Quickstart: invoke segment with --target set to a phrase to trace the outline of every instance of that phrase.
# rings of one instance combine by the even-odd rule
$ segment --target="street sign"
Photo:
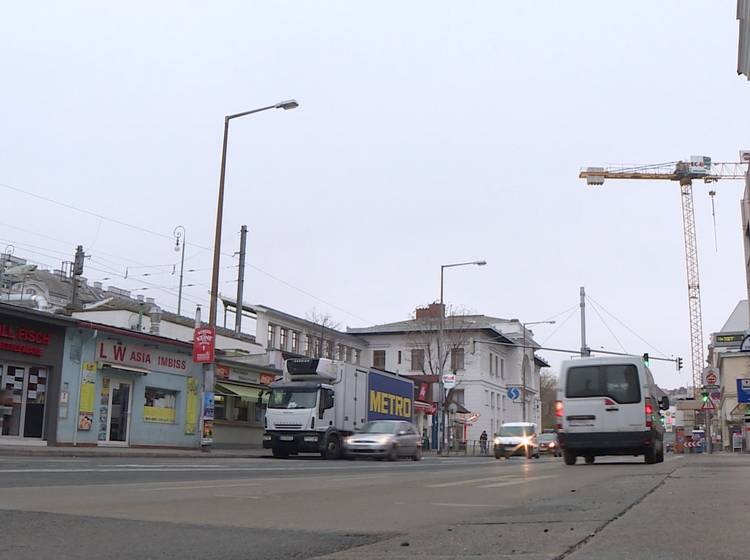
[[[215,328],[208,326],[204,327],[197,327],[194,332],[193,351],[193,362],[198,363],[213,363],[215,358]]]
[[[704,402],[701,408],[701,410],[715,410],[715,406],[712,400],[710,398]]]
[[[507,393],[508,398],[514,401],[520,398],[520,389],[517,387],[512,387],[508,388]]]
[[[718,368],[712,367],[705,367],[702,372],[703,380],[703,385],[710,388],[714,387],[718,387],[719,383],[719,372]]]
[[[716,401],[720,401],[721,399],[721,390],[717,389],[712,389],[709,395],[709,396],[711,400]]]
[[[737,379],[737,387],[738,403],[750,403],[750,379]]]
[[[445,373],[442,378],[443,382],[443,385],[446,390],[450,390],[456,386],[456,375],[451,373]]]

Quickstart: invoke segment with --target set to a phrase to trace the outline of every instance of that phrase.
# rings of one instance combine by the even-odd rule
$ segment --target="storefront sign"
[[[229,379],[235,381],[246,383],[259,383],[259,375],[256,373],[246,373],[232,370],[229,375]]]
[[[41,357],[45,347],[49,346],[52,337],[49,333],[27,328],[17,328],[8,324],[0,323],[0,351],[4,351],[38,357]]]
[[[78,431],[90,431],[93,425],[95,401],[95,377],[91,368],[92,362],[84,362],[83,367],[86,372],[81,381],[80,394],[80,399],[78,415]],[[93,365],[93,372],[97,371],[94,363]]]
[[[184,355],[128,344],[120,344],[113,341],[100,341],[98,347],[97,360],[114,365],[120,364],[147,370],[184,374],[189,372],[189,362]]]
[[[217,378],[226,379],[230,379],[230,368],[226,366],[217,364],[215,367],[215,374]]]
[[[259,383],[264,385],[268,385],[274,382],[276,378],[277,377],[273,374],[267,373],[261,373],[259,377]]]
[[[737,387],[738,403],[750,403],[750,379],[736,379]]]
[[[213,420],[215,413],[214,392],[205,392],[204,397],[203,416],[204,420]]]
[[[215,358],[215,330],[213,326],[197,327],[194,332],[193,351],[193,361],[196,363],[213,363]]]

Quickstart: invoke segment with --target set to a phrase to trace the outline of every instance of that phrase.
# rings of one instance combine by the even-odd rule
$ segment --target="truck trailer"
[[[414,388],[412,379],[376,369],[338,362],[323,358],[292,358],[285,360],[283,379],[273,383],[264,422],[263,447],[272,451],[274,457],[284,458],[298,453],[319,453],[326,459],[341,458],[344,438],[354,433],[366,422],[376,420],[412,420]]]

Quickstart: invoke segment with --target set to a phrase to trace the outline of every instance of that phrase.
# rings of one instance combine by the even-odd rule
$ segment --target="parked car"
[[[546,432],[538,436],[539,450],[540,454],[549,454],[557,457],[561,457],[562,453],[557,436],[555,433]]]
[[[503,457],[508,458],[512,456],[521,456],[539,458],[540,449],[537,439],[537,428],[536,424],[527,422],[514,422],[512,423],[506,423],[501,426],[500,431],[494,440],[494,454],[496,459]]]
[[[378,420],[365,423],[358,432],[344,439],[344,453],[346,458],[351,459],[358,457],[369,457],[394,461],[405,456],[418,462],[422,457],[422,439],[412,422],[391,420]]]
[[[644,455],[646,463],[652,464],[664,461],[664,430],[659,417],[659,410],[669,409],[669,399],[657,388],[652,374],[640,357],[628,356],[615,358],[588,358],[564,361],[561,368],[559,396],[556,406],[559,439],[566,465],[575,465],[578,456],[584,456],[586,463],[593,463],[596,456],[615,455]]]

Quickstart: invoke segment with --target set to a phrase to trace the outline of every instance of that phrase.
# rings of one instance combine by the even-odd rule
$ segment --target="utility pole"
[[[240,233],[239,269],[238,270],[238,284],[236,302],[235,333],[240,335],[241,328],[243,305],[244,276],[245,270],[246,246],[247,232],[248,230],[246,225],[242,225]]]
[[[79,284],[78,282],[79,278],[83,273],[85,254],[81,245],[77,245],[72,272],[72,284],[71,311],[76,311],[78,304],[78,292]]]
[[[581,336],[581,349],[580,353],[582,357],[590,357],[591,353],[590,349],[586,343],[586,335],[585,312],[585,288],[580,286],[580,314]]]

